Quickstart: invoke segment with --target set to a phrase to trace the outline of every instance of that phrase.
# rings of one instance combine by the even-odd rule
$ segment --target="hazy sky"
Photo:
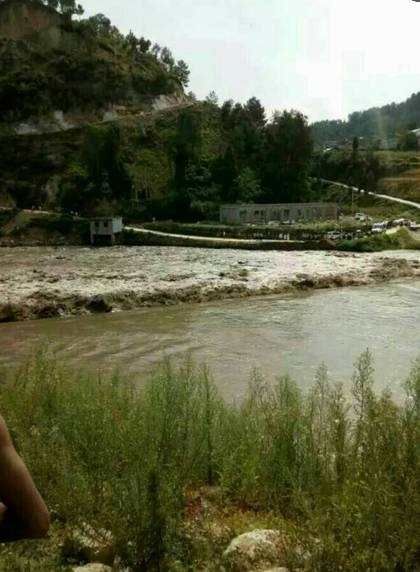
[[[420,4],[409,0],[82,0],[87,15],[103,12],[126,34],[131,29],[137,36],[143,36],[170,48],[176,58],[186,60],[191,70],[190,88],[201,99],[214,89],[221,100],[232,99],[243,102],[255,94],[270,112],[276,109],[294,108],[306,113],[311,121],[330,118],[345,118],[350,112],[405,99],[414,92],[420,91]]]

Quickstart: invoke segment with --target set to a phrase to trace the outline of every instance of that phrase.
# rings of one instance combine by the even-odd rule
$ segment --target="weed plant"
[[[420,379],[420,361],[416,362],[404,387],[405,399],[397,405],[388,393],[376,394],[373,387],[373,363],[369,351],[362,355],[356,364],[350,399],[340,385],[331,384],[325,367],[319,368],[312,389],[304,394],[290,377],[282,377],[270,386],[255,372],[246,397],[239,406],[222,401],[207,369],[197,367],[188,359],[179,367],[167,359],[140,390],[118,375],[108,378],[69,370],[45,350],[38,352],[21,370],[4,374],[0,389],[0,409],[6,418],[17,447],[27,463],[54,516],[55,525],[66,530],[85,523],[112,531],[116,550],[123,562],[137,571],[212,569],[190,563],[184,549],[181,526],[188,492],[204,486],[217,486],[226,506],[246,507],[257,514],[264,511],[293,522],[300,531],[301,541],[311,556],[310,569],[316,571],[415,571],[420,569]]]

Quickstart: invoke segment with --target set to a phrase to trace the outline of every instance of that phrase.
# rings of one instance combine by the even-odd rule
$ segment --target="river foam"
[[[367,254],[356,254],[333,252],[275,252],[195,249],[168,247],[121,247],[98,249],[75,247],[19,247],[0,249],[0,322],[127,310],[139,307],[273,294],[296,290],[365,285],[402,278],[420,276],[420,252],[407,251]]]

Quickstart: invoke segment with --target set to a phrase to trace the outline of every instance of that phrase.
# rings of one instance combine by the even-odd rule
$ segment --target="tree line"
[[[177,217],[194,218],[211,215],[221,203],[278,202],[299,201],[305,199],[309,193],[308,178],[312,154],[312,140],[306,117],[296,111],[276,112],[269,121],[259,99],[253,97],[244,104],[227,101],[219,107],[213,96],[206,104],[217,109],[223,143],[223,147],[216,156],[209,160],[202,155],[202,126],[198,116],[188,111],[181,114],[178,123],[174,158],[175,170],[172,195]]]
[[[90,210],[110,204],[113,210],[125,205],[127,215],[132,211],[132,200],[134,193],[141,202],[136,208],[146,217],[151,217],[190,221],[217,217],[220,203],[257,203],[298,202],[309,198],[310,192],[308,183],[312,158],[312,141],[307,119],[297,111],[276,112],[268,121],[265,110],[258,99],[254,97],[244,104],[227,101],[221,105],[213,101],[192,105],[179,112],[168,141],[166,159],[171,165],[168,177],[158,195],[138,186],[131,174],[137,167],[129,158],[133,151],[132,143],[123,143],[120,130],[117,126],[94,128],[87,134],[79,160],[73,167],[62,187],[62,199],[65,210]],[[155,133],[135,144],[150,146]],[[208,152],[214,138],[217,150]]]
[[[380,107],[376,107],[360,112],[350,114],[347,121],[339,120],[328,120],[316,122],[311,126],[314,139],[316,143],[323,144],[329,141],[337,141],[350,140],[354,137],[361,137],[369,139],[374,146],[384,139],[397,138],[401,149],[412,150],[418,148],[417,138],[414,138],[410,131],[420,126],[420,92],[411,95],[406,101],[399,104],[393,103]]]

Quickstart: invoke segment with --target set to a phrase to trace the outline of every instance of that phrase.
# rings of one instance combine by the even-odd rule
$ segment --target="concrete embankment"
[[[296,240],[273,240],[218,238],[214,237],[194,236],[168,233],[133,227],[126,227],[124,237],[124,243],[127,244],[149,246],[163,246],[218,249],[232,248],[237,250],[286,251],[332,250],[334,247],[327,241],[320,241],[314,240],[310,241]]]
[[[128,310],[143,306],[151,306],[275,294],[311,289],[366,285],[402,278],[414,278],[420,276],[420,253],[404,251],[370,254],[347,254],[335,252],[272,252],[170,247],[121,247],[97,249],[70,247],[19,248],[4,248],[0,262],[0,322],[12,321]]]

